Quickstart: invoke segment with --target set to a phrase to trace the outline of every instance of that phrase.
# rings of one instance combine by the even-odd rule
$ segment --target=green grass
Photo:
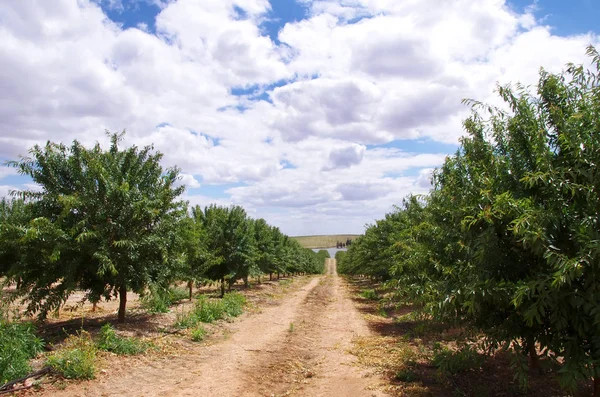
[[[438,369],[442,373],[446,375],[453,375],[471,370],[471,369],[479,369],[485,360],[485,355],[479,353],[475,347],[467,345],[456,351],[453,351],[444,346],[441,346],[439,343],[434,346],[434,352],[432,362]]]
[[[64,347],[54,353],[48,359],[47,364],[67,379],[94,379],[96,370],[95,363],[97,348],[95,344],[88,333],[84,331],[80,331],[77,335],[73,335],[67,338]]]
[[[43,342],[35,334],[35,329],[32,325],[24,323],[12,322],[0,318],[0,385],[28,374],[31,370],[29,360],[41,352],[43,348]]]
[[[305,248],[331,248],[336,247],[336,242],[341,242],[346,243],[347,239],[355,240],[360,235],[349,234],[345,234],[343,235],[325,235],[303,236],[296,236],[291,238],[296,240]]]
[[[399,381],[408,383],[417,381],[417,376],[413,370],[411,369],[406,369],[408,368],[400,370],[395,374],[394,378]]]
[[[217,320],[229,317],[236,317],[242,314],[246,301],[244,296],[236,292],[226,294],[222,299],[210,299],[205,296],[200,296],[196,301],[193,309],[188,313],[177,314],[176,327],[183,328],[190,328],[195,326],[199,323],[211,323]]]
[[[146,310],[152,313],[165,313],[169,312],[171,306],[177,302],[189,297],[189,291],[184,288],[168,288],[167,290],[155,287],[151,287],[146,295],[140,298],[141,307]]]
[[[206,332],[205,328],[201,325],[196,325],[196,326],[191,332],[191,337],[192,341],[196,342],[200,342],[201,341],[205,338],[206,334]]]
[[[368,300],[378,300],[379,298],[377,292],[373,289],[366,289],[360,293],[360,296]]]
[[[151,344],[140,340],[136,338],[126,337],[122,337],[118,335],[113,327],[109,324],[105,324],[100,331],[97,345],[99,349],[112,352],[121,355],[134,355],[143,353],[151,347]]]

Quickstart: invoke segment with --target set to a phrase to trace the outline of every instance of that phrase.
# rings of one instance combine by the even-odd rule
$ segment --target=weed
[[[292,322],[290,322],[288,331],[291,333],[294,331],[294,323]]]
[[[199,342],[203,340],[206,335],[206,331],[204,327],[200,325],[197,325],[191,332],[191,339],[196,342]]]
[[[99,349],[112,352],[121,355],[133,355],[145,352],[150,346],[150,344],[135,338],[122,337],[118,335],[113,327],[109,324],[105,324],[101,329],[99,334],[98,347]]]
[[[200,296],[195,303],[193,310],[186,314],[178,312],[175,326],[179,328],[191,328],[200,322],[207,323],[211,323],[217,320],[229,317],[236,317],[242,314],[244,305],[246,301],[244,296],[236,292],[226,294],[222,299],[209,299],[205,296]]]
[[[198,321],[198,320],[193,314],[193,312],[188,313],[184,313],[183,311],[181,312],[176,314],[176,320],[174,326],[177,328],[185,329],[190,328],[195,325]]]
[[[368,300],[377,300],[379,299],[377,293],[374,289],[366,289],[360,293],[360,296]]]
[[[48,358],[48,365],[68,379],[95,379],[95,360],[97,349],[89,334],[83,330],[78,332],[78,335],[72,335],[67,338],[64,348],[57,351]]]
[[[225,306],[223,301],[225,298],[218,300],[210,300],[204,296],[200,296],[196,302],[193,312],[199,322],[210,323],[223,318],[225,314]]]
[[[416,374],[410,369],[402,369],[395,374],[394,378],[399,381],[404,382],[411,383],[409,382],[414,382],[417,378]]]
[[[476,348],[466,344],[461,350],[453,351],[444,346],[442,347],[438,342],[434,347],[434,354],[432,360],[433,363],[443,375],[452,375],[481,367],[485,359],[484,355],[478,352]]]
[[[12,322],[5,319],[0,319],[0,384],[19,378],[30,372],[29,359],[34,357],[43,350],[43,341],[35,336],[35,329],[32,325],[24,323]]]
[[[243,308],[246,302],[245,297],[241,294],[236,292],[232,292],[225,295],[222,300],[226,314],[232,317],[237,317],[243,313]]]
[[[388,315],[384,306],[385,305],[379,305],[377,311],[377,313],[379,316],[387,318],[388,316]]]
[[[166,313],[169,311],[169,307],[175,303],[188,297],[189,293],[186,289],[180,288],[170,288],[166,289],[154,286],[151,286],[148,293],[141,298],[141,307],[146,310],[153,313]]]

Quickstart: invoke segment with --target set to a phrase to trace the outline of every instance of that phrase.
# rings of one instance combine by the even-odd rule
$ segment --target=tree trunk
[[[244,275],[244,284],[247,289],[249,286],[249,282],[247,274],[245,277]]]
[[[278,270],[277,274],[277,278],[279,281],[280,277],[280,274]]]
[[[124,323],[125,321],[125,317],[127,298],[127,289],[124,285],[119,288],[119,297],[120,301],[119,302],[118,319],[118,323]]]
[[[594,392],[593,396],[596,397],[600,397],[600,376],[595,376],[594,379]]]
[[[530,358],[530,368],[534,370],[540,371],[541,368],[539,358],[536,350],[535,341],[532,337],[528,337],[527,340],[527,348]]]
[[[96,312],[97,306],[97,302],[95,301],[94,300],[92,308],[92,312]]]
[[[272,278],[273,274],[271,271],[269,274],[269,281],[272,281],[273,277]]]
[[[188,281],[189,296],[189,300],[191,301],[193,296],[193,281],[189,280],[191,281]]]
[[[221,298],[224,297],[225,291],[225,280],[223,276],[221,279]]]

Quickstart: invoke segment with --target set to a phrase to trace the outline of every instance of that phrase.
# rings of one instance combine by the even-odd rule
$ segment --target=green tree
[[[30,150],[30,157],[7,163],[42,187],[40,192],[24,191],[19,194],[31,204],[32,219],[11,237],[11,242],[18,250],[19,259],[10,271],[19,276],[21,283],[17,293],[28,300],[28,312],[39,312],[44,317],[49,310],[59,307],[75,289],[87,290],[89,300],[118,296],[120,301],[118,315],[119,322],[124,322],[128,290],[141,293],[149,283],[165,283],[172,275],[172,270],[182,258],[177,242],[179,221],[185,212],[185,203],[176,200],[184,188],[175,186],[180,172],[176,167],[164,171],[160,164],[162,155],[149,146],[140,149],[134,145],[122,151],[119,146],[124,134],[110,134],[111,146],[106,152],[97,144],[89,150],[75,140],[71,146],[49,142],[44,147],[36,146]]]
[[[239,275],[244,274],[252,259],[253,249],[252,226],[244,209],[240,206],[222,207],[213,204],[206,207],[203,212],[198,206],[194,211],[194,215],[205,231],[206,241],[206,249],[210,254],[207,260],[207,266],[205,272],[206,277],[212,280],[221,282],[221,295],[224,296],[226,277],[232,284]]]

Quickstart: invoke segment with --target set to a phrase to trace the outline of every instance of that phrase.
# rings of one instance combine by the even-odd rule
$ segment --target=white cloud
[[[193,175],[189,174],[181,173],[180,175],[180,179],[179,181],[180,185],[184,185],[189,188],[200,188],[201,186],[200,182],[199,182],[195,179]]]
[[[402,0],[305,0],[310,10],[308,19],[287,24],[279,33],[280,46],[270,40],[261,26],[271,9],[268,0],[138,0],[159,6],[154,36],[145,25],[125,30],[108,19],[97,2],[118,10],[133,5],[116,0],[25,0],[0,3],[0,159],[14,159],[36,143],[77,139],[88,145],[96,141],[106,142],[103,129],[128,130],[126,144],[152,144],[163,153],[165,166],[178,165],[183,169],[181,183],[193,189],[228,183],[244,183],[227,191],[229,197],[216,199],[188,194],[184,197],[194,204],[241,204],[254,216],[262,216],[293,234],[340,232],[360,232],[364,224],[384,215],[407,194],[427,192],[431,169],[441,164],[446,153],[428,154],[371,147],[399,139],[424,139],[435,142],[456,143],[463,132],[460,122],[469,112],[460,102],[465,97],[497,103],[492,90],[497,82],[535,84],[540,65],[559,72],[567,61],[584,62],[585,45],[600,42],[593,34],[560,38],[534,18],[531,10],[517,14],[501,0]],[[272,102],[231,95],[231,89],[255,87],[268,95]],[[15,187],[0,186],[0,196]]]

